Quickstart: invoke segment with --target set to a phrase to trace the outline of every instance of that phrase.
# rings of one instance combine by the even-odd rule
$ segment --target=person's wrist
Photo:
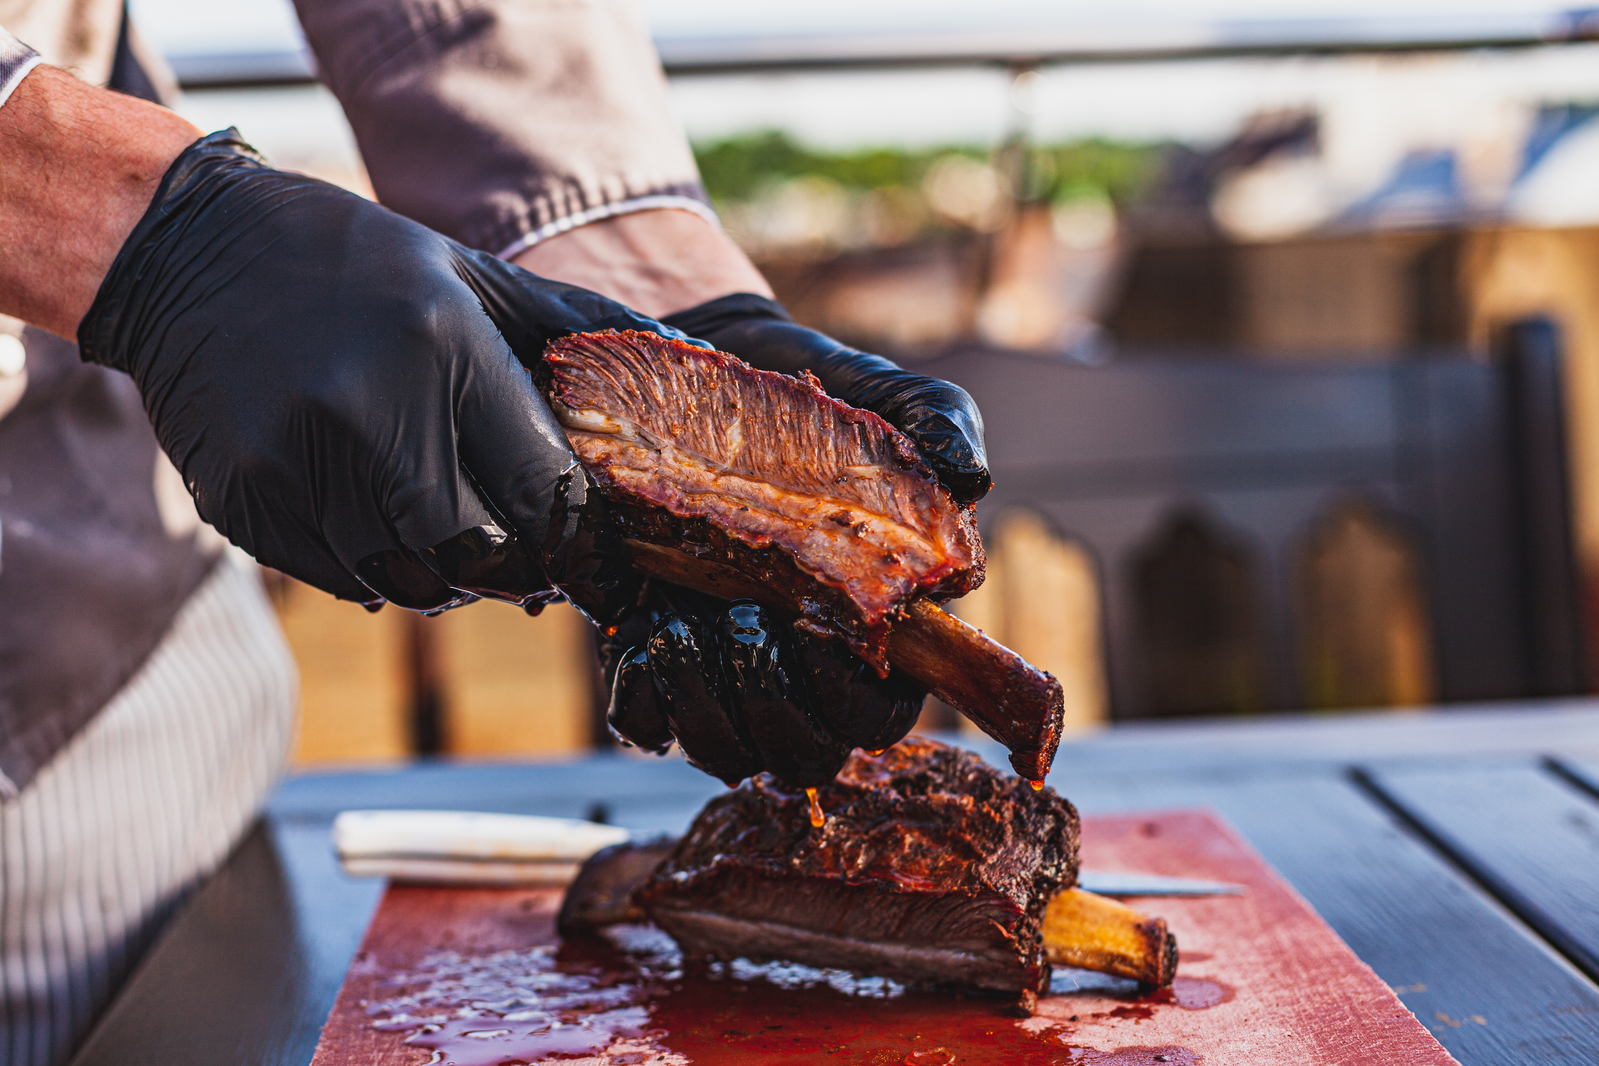
[[[543,277],[590,289],[642,313],[657,318],[734,292],[751,292],[771,296],[771,290],[759,272],[728,235],[701,216],[685,210],[666,208],[626,214],[584,225],[537,243],[512,258],[510,262]]]
[[[167,168],[201,132],[166,108],[90,86],[56,68],[41,65],[22,79],[0,112],[0,246],[8,250],[0,260],[0,311],[71,339],[119,250],[147,208]]]

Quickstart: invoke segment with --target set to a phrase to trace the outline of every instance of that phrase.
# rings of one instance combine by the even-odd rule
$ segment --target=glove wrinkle
[[[357,562],[356,571],[362,582],[389,602],[409,609],[430,613],[444,610],[473,601],[478,597],[451,588],[419,557],[407,549],[396,548],[374,553]]]
[[[657,754],[664,754],[675,740],[649,667],[647,648],[641,646],[630,648],[621,655],[616,669],[607,716],[607,724],[614,735],[624,742]]]
[[[607,721],[618,738],[659,753],[675,738],[691,763],[731,784],[763,770],[790,788],[815,787],[835,777],[853,747],[884,748],[903,738],[915,724],[926,693],[899,670],[884,678],[840,643],[800,633],[773,612],[748,600],[728,603],[676,586],[650,581],[640,608],[600,642],[602,665],[612,693]]]
[[[671,730],[688,762],[732,786],[762,769],[761,760],[739,730],[731,711],[717,653],[710,632],[700,619],[691,615],[669,615],[655,625],[647,650],[647,663]]]
[[[892,669],[886,678],[879,677],[875,668],[855,656],[842,653],[836,644],[809,634],[795,632],[796,655],[812,687],[814,704],[823,723],[850,748],[880,750],[900,741],[915,726],[927,694],[902,671]]]
[[[548,581],[605,634],[611,635],[637,606],[644,578],[632,568],[625,549],[609,525],[601,495],[582,468],[575,462],[557,478],[555,500],[547,524],[541,558]]]
[[[748,600],[732,602],[717,619],[716,635],[728,683],[728,697],[736,719],[743,725],[767,772],[791,787],[817,787],[831,780],[846,762],[850,747],[829,731],[819,718],[795,657],[788,627],[776,624],[765,609]]]
[[[520,540],[506,533],[495,524],[469,528],[429,549],[418,550],[417,554],[451,589],[473,594],[478,598],[498,600],[526,608],[531,604],[542,606],[549,592],[541,567]]]

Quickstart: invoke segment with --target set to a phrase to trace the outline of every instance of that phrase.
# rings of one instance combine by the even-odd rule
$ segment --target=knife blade
[[[1151,896],[1174,897],[1237,896],[1245,894],[1245,886],[1234,883],[1139,873],[1101,871],[1084,869],[1079,872],[1078,887],[1098,895],[1114,897]]]
[[[332,841],[344,870],[352,876],[377,876],[405,882],[435,884],[564,885],[574,878],[583,861],[600,849],[631,839],[627,829],[572,819],[450,811],[402,810],[344,811],[333,820]]]

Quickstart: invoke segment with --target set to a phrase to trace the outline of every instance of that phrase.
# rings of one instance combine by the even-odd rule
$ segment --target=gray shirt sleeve
[[[0,27],[0,106],[3,106],[27,74],[42,61],[39,54]]]
[[[642,19],[628,0],[295,0],[300,18],[326,81],[348,114],[380,202],[468,245],[508,258],[546,237],[601,218],[657,207],[681,207],[713,217],[688,144],[669,106],[664,76]]]

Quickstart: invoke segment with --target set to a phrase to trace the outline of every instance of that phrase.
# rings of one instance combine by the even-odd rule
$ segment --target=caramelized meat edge
[[[909,440],[879,417],[829,398],[810,375],[797,378],[757,370],[731,356],[644,332],[579,334],[553,343],[546,350],[551,402],[582,464],[624,516],[629,534],[737,565],[781,571],[769,554],[774,550],[794,566],[785,583],[795,586],[803,622],[814,631],[841,637],[880,668],[888,628],[911,597],[941,600],[966,593],[982,581],[983,555],[971,508],[958,505],[938,483]]]

